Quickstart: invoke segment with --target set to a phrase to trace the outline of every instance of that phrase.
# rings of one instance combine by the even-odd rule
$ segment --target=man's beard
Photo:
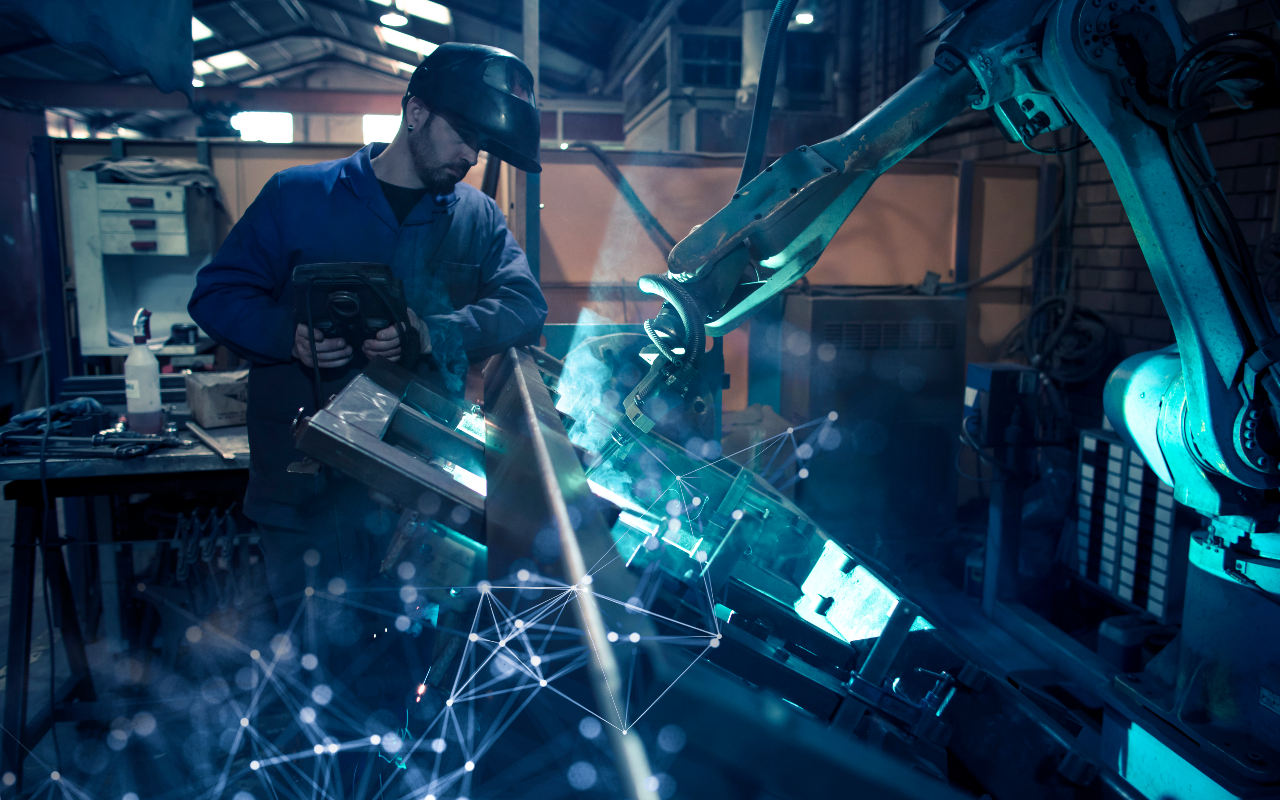
[[[408,142],[415,172],[430,195],[437,196],[447,195],[453,192],[457,183],[468,171],[469,165],[461,162],[448,164],[440,162],[428,140],[427,141],[429,124],[423,126],[417,134],[409,133]]]

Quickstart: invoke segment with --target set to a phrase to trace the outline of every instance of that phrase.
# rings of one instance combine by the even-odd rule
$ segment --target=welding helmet
[[[411,77],[405,99],[416,96],[432,111],[455,117],[476,131],[481,149],[526,172],[539,173],[540,120],[533,91],[533,79],[530,71],[522,61],[508,51],[485,45],[453,42],[441,45],[423,60]]]

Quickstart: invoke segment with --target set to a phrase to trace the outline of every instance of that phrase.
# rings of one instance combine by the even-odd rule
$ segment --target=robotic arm
[[[1076,123],[1103,155],[1174,326],[1179,352],[1134,357],[1113,374],[1107,393],[1108,416],[1177,492],[1178,500],[1208,515],[1254,515],[1275,500],[1270,491],[1280,485],[1280,383],[1275,382],[1280,345],[1275,318],[1267,306],[1242,237],[1226,206],[1194,122],[1208,112],[1200,94],[1222,86],[1240,103],[1262,86],[1275,90],[1277,45],[1259,34],[1224,35],[1192,45],[1170,0],[1105,2],[1097,0],[972,0],[939,44],[934,64],[848,131],[836,138],[789,152],[739,190],[727,206],[673,248],[667,275],[642,277],[639,287],[668,301],[646,328],[658,351],[649,374],[624,399],[625,418],[613,432],[618,443],[652,429],[664,409],[678,403],[695,375],[706,336],[722,336],[807,272],[876,178],[968,107],[988,110],[1011,140],[1023,140]],[[1229,50],[1242,37],[1268,48],[1273,60]]]

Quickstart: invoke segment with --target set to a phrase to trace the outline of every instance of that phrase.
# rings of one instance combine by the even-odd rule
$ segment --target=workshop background
[[[248,459],[242,396],[231,402],[246,363],[196,330],[185,309],[197,273],[274,172],[340,157],[394,135],[409,75],[424,56],[446,40],[497,45],[523,58],[536,76],[544,172],[535,178],[482,155],[465,180],[496,200],[548,298],[548,323],[534,357],[564,360],[588,336],[641,333],[663,303],[635,285],[640,276],[665,272],[669,249],[736,197],[772,4],[759,0],[163,0],[0,0],[0,425],[47,405],[87,396],[102,405],[70,409],[90,436],[116,425],[125,405],[125,370],[136,310],[148,305],[170,442],[130,462],[118,451],[106,467],[66,467],[47,485],[48,441],[0,440],[0,641],[7,641],[0,796],[143,798],[373,797],[403,778],[393,797],[436,800],[436,780],[397,755],[426,725],[416,711],[363,718],[387,777],[334,787],[310,769],[274,783],[262,777],[295,756],[251,761],[240,727],[269,738],[300,714],[310,724],[334,692],[324,683],[252,722],[225,710],[259,689],[258,673],[194,655],[234,616],[265,601],[256,528],[238,512]],[[730,459],[760,470],[780,499],[899,583],[884,581],[921,607],[918,625],[940,629],[1002,679],[1100,761],[1115,755],[1116,710],[1090,686],[1143,670],[1179,633],[1187,540],[1199,522],[1103,419],[1103,384],[1125,357],[1174,344],[1173,329],[1105,164],[1074,125],[1036,138],[1040,153],[1008,139],[985,111],[961,113],[877,181],[809,274],[709,348],[725,377],[706,390],[699,436],[675,443],[696,460]],[[929,0],[799,0],[788,26],[764,160],[840,135],[930,66],[952,4]],[[1064,310],[1072,333],[1038,364],[1051,395],[1015,511],[1023,530],[1014,583],[992,607],[987,549],[999,527],[1000,471],[961,416],[1002,379],[998,364],[1026,366]],[[1280,108],[1241,109],[1221,95],[1198,126],[1272,304],[1280,302]],[[469,760],[442,796],[502,797],[622,796],[596,716],[570,707],[512,735],[510,771]],[[947,780],[956,796],[1032,797],[1016,782],[988,794],[987,773],[938,746],[874,796],[915,797],[914,773]],[[1242,29],[1277,36],[1273,0],[1177,0],[1195,38]],[[698,728],[666,710],[653,715],[651,796],[698,796],[673,765]],[[1172,541],[1172,566],[1099,567],[1103,538],[1128,524]],[[460,502],[446,565],[431,567],[437,588],[482,578],[484,546],[466,539],[477,524]],[[149,692],[205,714],[182,738],[141,752],[163,714],[135,704]],[[1104,513],[1102,472],[1124,467],[1139,483],[1127,524]],[[421,589],[433,613],[398,630],[473,626],[461,601]],[[183,183],[137,181],[139,158],[187,161]],[[420,696],[436,692],[458,653],[424,658]],[[780,691],[785,702],[742,713],[747,721],[814,707]],[[485,403],[484,365],[472,365],[466,400]],[[1244,796],[1212,793],[1198,771],[1177,798]],[[336,742],[313,737],[299,750],[306,758],[339,752]],[[786,663],[785,632],[763,631],[776,663]],[[857,711],[858,737],[896,742]],[[265,622],[246,613],[234,634],[248,641]],[[261,634],[286,662],[292,643]],[[144,189],[114,191],[106,173]],[[443,754],[448,731],[422,745]],[[767,669],[743,680],[771,688]],[[161,219],[140,228],[122,212]],[[749,796],[785,796],[776,786]]]

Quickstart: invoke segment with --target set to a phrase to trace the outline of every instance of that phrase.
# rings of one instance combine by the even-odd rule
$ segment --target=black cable
[[[594,155],[601,169],[616,187],[640,222],[646,233],[663,254],[664,259],[668,257],[676,242],[649,210],[635,192],[616,164],[603,149],[591,142],[575,141],[568,146],[572,149],[583,149]]]
[[[685,359],[682,366],[691,370],[696,367],[702,356],[705,345],[705,326],[702,320],[702,312],[696,300],[685,288],[675,281],[663,275],[646,275],[639,278],[638,285],[642,291],[663,297],[679,316],[684,329]],[[656,342],[657,334],[650,325],[645,328],[647,332],[651,331],[650,338]]]
[[[1022,140],[1023,146],[1027,149],[1038,154],[1049,155],[1061,154],[1077,150],[1087,145],[1093,143],[1088,139],[1073,145],[1061,148],[1049,149],[1041,149],[1031,146],[1026,140]]]
[[[771,115],[778,68],[784,38],[797,0],[778,0],[772,16],[766,37],[750,131],[738,187],[739,191],[759,173],[767,142],[769,122]]]
[[[998,269],[984,276],[970,281],[943,286],[938,288],[939,294],[951,294],[967,290],[984,284],[999,278],[1015,269],[1028,259],[1036,255],[1042,247],[1049,243],[1056,231],[1063,217],[1065,210],[1065,204],[1060,203],[1056,212],[1046,228],[1028,249]]]

